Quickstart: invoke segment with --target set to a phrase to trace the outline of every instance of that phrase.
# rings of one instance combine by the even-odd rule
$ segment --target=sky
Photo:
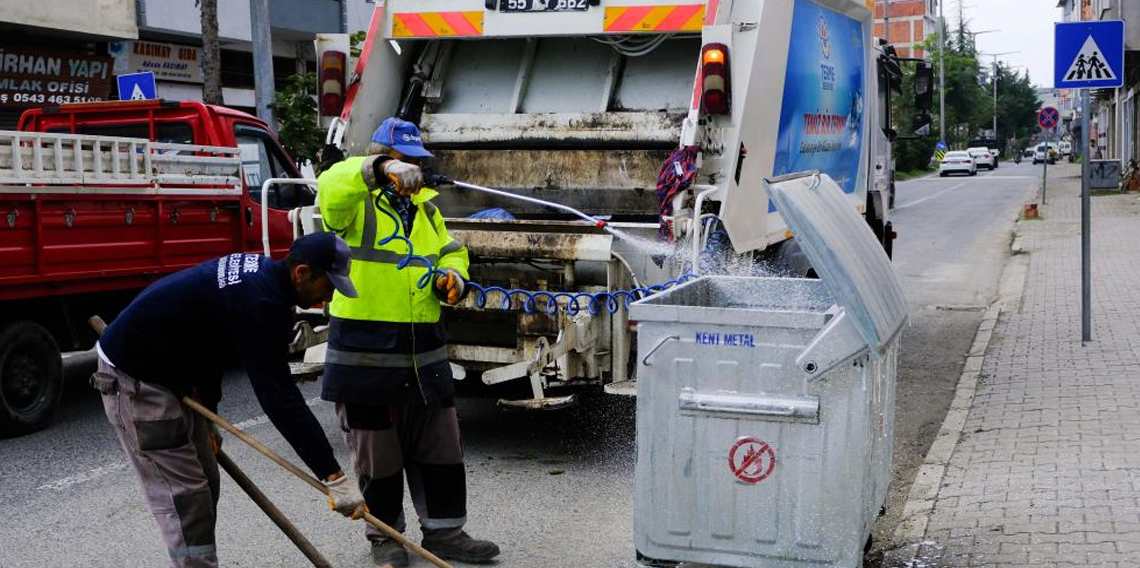
[[[1040,87],[1051,87],[1053,80],[1053,24],[1061,20],[1062,10],[1056,7],[1058,0],[945,0],[944,13],[950,31],[958,28],[958,8],[961,1],[968,28],[974,31],[996,30],[1000,31],[978,35],[976,39],[978,50],[987,53],[1020,52],[998,56],[999,60],[1013,66],[1022,65],[1016,72],[1028,71],[1033,84]],[[983,57],[985,63],[992,63],[994,57]]]

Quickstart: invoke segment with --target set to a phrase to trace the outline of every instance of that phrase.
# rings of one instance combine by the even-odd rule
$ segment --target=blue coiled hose
[[[497,286],[483,286],[470,280],[465,284],[476,292],[475,302],[477,307],[485,309],[489,294],[496,293],[501,296],[500,309],[507,310],[512,308],[516,298],[522,299],[522,308],[525,313],[536,313],[541,302],[543,312],[552,315],[557,314],[562,308],[559,300],[567,300],[565,308],[568,315],[577,315],[583,309],[580,302],[584,301],[589,315],[598,315],[603,308],[609,313],[615,313],[622,307],[628,307],[633,301],[676,286],[696,277],[689,271],[676,278],[660,284],[630,289],[590,293],[584,292],[564,292],[532,291],[520,289],[509,289]],[[415,254],[412,242],[399,233],[401,224],[397,216],[376,204],[378,209],[392,220],[395,227],[392,234],[380,240],[377,244],[384,246],[393,241],[402,241],[408,248],[408,254],[397,265],[397,269],[404,269],[413,263],[422,264],[428,271],[416,282],[419,289],[427,288],[439,276],[446,276],[448,272],[436,268],[428,257]]]

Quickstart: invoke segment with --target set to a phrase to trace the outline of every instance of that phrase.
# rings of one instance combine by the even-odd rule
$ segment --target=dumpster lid
[[[850,200],[830,176],[816,172],[808,172],[764,180],[765,188],[814,269],[836,298],[836,302],[853,316],[862,335],[872,349],[880,353],[903,326],[907,318],[907,308],[904,294],[889,259],[863,217],[857,213]]]

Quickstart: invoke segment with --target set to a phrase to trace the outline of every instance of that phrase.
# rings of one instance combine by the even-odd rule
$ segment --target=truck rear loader
[[[873,3],[862,0],[444,0],[428,4],[412,0],[378,2],[367,38],[349,85],[344,110],[330,126],[329,138],[352,156],[366,153],[374,129],[389,115],[418,123],[435,158],[434,169],[450,178],[562,204],[604,219],[627,238],[618,238],[591,224],[538,205],[453,187],[436,200],[454,236],[468,246],[473,258],[471,277],[485,286],[553,292],[597,292],[646,286],[709,271],[744,274],[775,270],[803,275],[811,272],[792,235],[760,185],[763,177],[816,169],[835,178],[888,252],[894,237],[887,211],[893,189],[891,97],[902,90],[900,58],[872,38]],[[499,401],[512,408],[545,409],[573,405],[578,387],[602,385],[608,393],[632,394],[636,371],[633,332],[626,310],[544,309],[522,300],[469,297],[446,314],[452,361],[479,372],[487,385],[518,381],[529,386],[528,394]],[[928,110],[931,66],[919,62],[917,83],[925,86],[917,107]],[[507,210],[488,219],[470,216],[493,207]],[[672,168],[683,183],[661,184]]]

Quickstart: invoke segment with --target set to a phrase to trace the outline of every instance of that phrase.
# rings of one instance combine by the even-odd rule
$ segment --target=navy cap
[[[328,276],[334,288],[343,295],[349,298],[357,298],[358,294],[349,276],[351,255],[350,249],[346,242],[335,234],[326,232],[318,232],[301,237],[294,242],[290,250],[291,254]]]
[[[393,148],[406,156],[416,158],[430,158],[434,156],[423,147],[421,132],[414,123],[392,117],[384,120],[373,135],[372,142]]]

